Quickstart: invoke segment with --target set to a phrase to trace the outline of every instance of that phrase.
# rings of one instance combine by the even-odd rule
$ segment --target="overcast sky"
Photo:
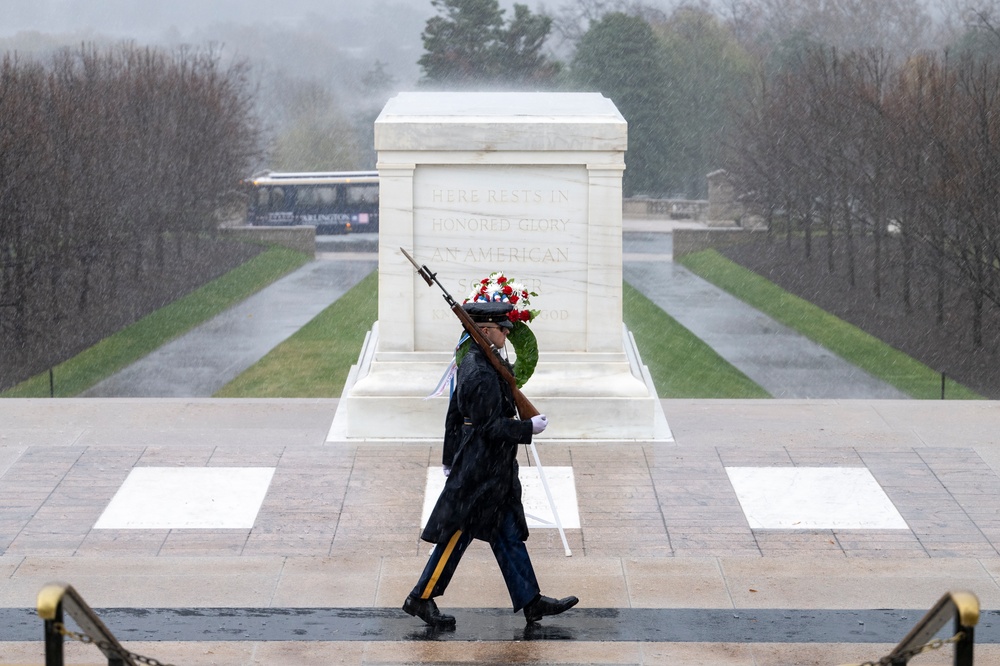
[[[405,5],[422,13],[424,20],[436,13],[430,0],[387,0],[383,3],[366,0],[0,0],[0,36],[9,36],[25,30],[55,33],[89,30],[113,36],[146,39],[159,38],[172,27],[184,33],[201,29],[218,22],[250,24],[280,22],[289,27],[299,27],[312,14],[326,18],[349,17],[368,14],[374,6],[393,4]],[[536,11],[541,4],[555,8],[570,0],[550,0],[547,4],[536,0],[518,0]],[[509,9],[515,0],[500,0],[500,6]]]
[[[436,13],[429,0],[95,0],[0,0],[0,36],[8,36],[27,30],[49,33],[61,33],[88,30],[116,37],[129,37],[139,39],[160,39],[172,26],[183,34],[205,28],[218,22],[249,24],[280,22],[289,27],[299,27],[312,14],[327,18],[367,15],[375,7],[393,4],[404,5],[417,11],[422,17],[419,27],[421,31],[425,20]],[[576,0],[515,0],[536,11],[543,7],[552,12],[573,4]],[[677,4],[681,0],[645,0],[643,4],[664,9]],[[500,0],[500,6],[508,11],[509,18],[514,0]],[[392,12],[386,12],[386,18],[392,20]]]
[[[370,0],[49,0],[0,0],[0,35],[8,36],[26,30],[54,33],[89,30],[118,37],[133,37],[139,39],[157,39],[172,27],[184,33],[204,28],[216,22],[253,24],[277,22],[296,28],[312,14],[328,18],[368,13],[373,4]],[[393,4],[402,4],[425,11],[426,17],[435,13],[429,0],[392,0]]]

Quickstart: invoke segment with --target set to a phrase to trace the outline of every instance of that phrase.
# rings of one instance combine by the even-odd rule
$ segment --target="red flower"
[[[481,280],[481,284],[484,285],[484,286],[489,284],[489,279],[487,278],[485,278]]]
[[[519,299],[517,295],[516,294],[510,296],[509,301],[512,305],[516,305]]]
[[[506,295],[510,296],[513,292],[513,289],[508,285],[504,285],[502,288],[502,292]]]
[[[504,276],[499,276],[497,280],[498,284],[504,284],[508,279]]]

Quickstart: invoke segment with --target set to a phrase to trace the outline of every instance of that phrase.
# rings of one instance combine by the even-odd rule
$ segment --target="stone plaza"
[[[883,656],[943,593],[965,589],[977,594],[984,612],[976,636],[976,664],[1000,663],[997,610],[1000,605],[1000,447],[996,403],[844,400],[662,400],[676,442],[648,444],[540,444],[544,466],[572,468],[579,525],[566,530],[573,556],[567,558],[555,529],[533,528],[528,543],[544,592],[579,595],[580,606],[531,630],[513,613],[488,545],[474,543],[441,605],[457,616],[457,631],[435,636],[399,609],[430,547],[418,539],[429,471],[439,473],[440,445],[408,441],[368,444],[326,442],[337,400],[38,399],[0,401],[0,615],[0,664],[42,663],[42,624],[34,612],[35,597],[45,584],[63,580],[76,588],[129,649],[170,664],[410,664],[421,663],[718,664],[737,666],[854,663]],[[784,505],[777,516],[753,516],[741,503],[754,497],[731,482],[732,469],[774,470],[771,483],[796,470],[826,470],[833,479],[856,475],[874,480],[906,526],[860,505],[843,504],[824,526],[808,508]],[[213,501],[170,476],[178,471],[231,473],[246,486],[246,469],[270,476],[266,492],[241,499],[211,527],[190,521],[207,517]],[[145,471],[148,483],[174,484],[174,504],[118,514],[126,521],[102,526],[102,518],[134,473]],[[69,663],[98,663],[96,647],[67,643]],[[948,648],[914,663],[950,664]]]

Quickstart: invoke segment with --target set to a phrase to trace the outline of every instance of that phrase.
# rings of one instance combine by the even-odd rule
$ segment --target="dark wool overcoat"
[[[423,540],[435,543],[448,541],[456,530],[471,531],[475,538],[491,541],[497,528],[503,509],[508,508],[514,513],[522,541],[528,538],[528,531],[521,500],[521,487],[518,478],[517,445],[531,443],[532,421],[517,419],[511,388],[503,380],[478,346],[473,344],[459,366],[455,390],[452,394],[446,418],[443,464],[452,468],[443,490],[421,535]]]

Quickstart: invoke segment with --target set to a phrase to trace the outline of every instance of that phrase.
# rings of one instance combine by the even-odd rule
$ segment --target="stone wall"
[[[709,200],[665,199],[657,199],[637,198],[637,199],[623,199],[623,215],[628,218],[649,219],[664,219],[705,221],[709,207]]]
[[[673,230],[673,256],[675,260],[689,254],[708,249],[714,249],[749,242],[765,232],[751,229],[734,228],[683,229],[679,228]]]
[[[734,188],[728,177],[727,171],[721,170],[716,170],[706,176],[708,183],[709,200],[708,213],[708,219],[716,222],[737,223],[742,219],[745,213],[743,206],[738,203]]]
[[[282,246],[314,256],[316,251],[315,232],[315,227],[310,225],[290,227],[248,226],[219,228],[220,235],[243,240],[249,240]]]

